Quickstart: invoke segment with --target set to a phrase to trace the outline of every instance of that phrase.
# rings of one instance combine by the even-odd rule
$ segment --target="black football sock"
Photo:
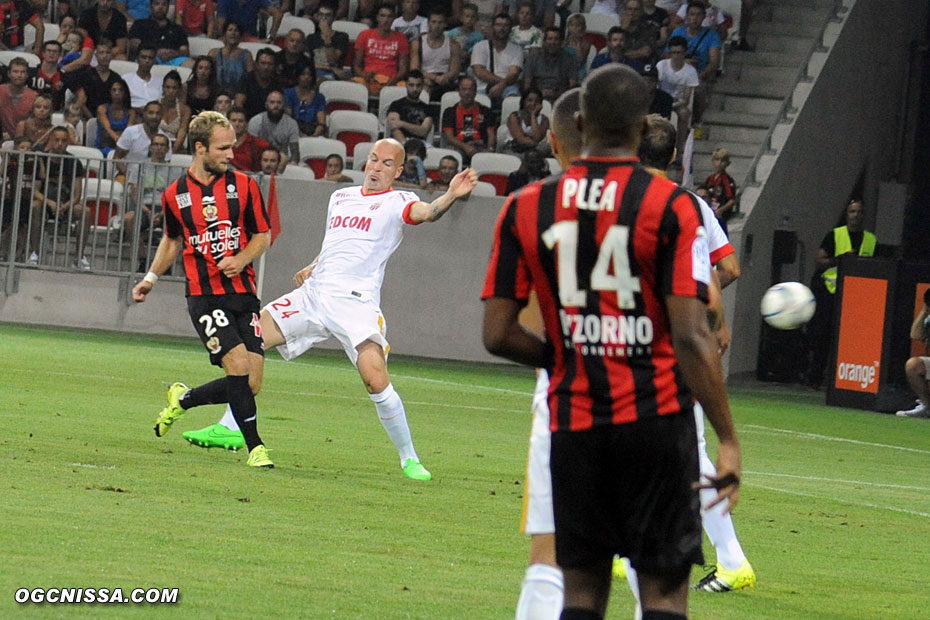
[[[687,620],[687,616],[685,615],[667,611],[651,610],[644,610],[642,616],[642,620]]]
[[[227,386],[228,401],[234,417],[243,435],[245,442],[250,452],[256,446],[263,443],[257,432],[255,399],[249,384],[249,375],[239,376],[230,375],[225,378]]]
[[[564,608],[561,613],[560,620],[603,620],[603,616],[592,610],[577,608]]]
[[[191,389],[180,399],[179,403],[184,410],[203,405],[227,403],[228,399],[227,395],[228,391],[227,377],[222,377]]]

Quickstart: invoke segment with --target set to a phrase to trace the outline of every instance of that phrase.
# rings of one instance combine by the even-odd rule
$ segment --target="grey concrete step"
[[[695,160],[706,160],[706,165],[710,165],[710,155],[717,147],[724,146],[730,151],[731,158],[739,157],[754,158],[762,146],[762,140],[767,132],[762,131],[760,136],[751,141],[740,141],[732,139],[728,139],[727,135],[718,130],[727,128],[716,125],[704,125],[706,139],[696,140],[694,144]]]
[[[760,36],[765,35],[783,35],[815,38],[820,34],[823,22],[805,22],[801,23],[791,22],[783,22],[759,21],[754,18],[750,25],[748,34],[753,41]]]
[[[808,53],[797,50],[791,51],[762,51],[748,52],[735,50],[731,48],[726,50],[723,59],[723,66],[724,72],[731,71],[733,67],[752,66],[799,67],[808,59]],[[760,39],[753,39],[755,43]]]
[[[815,41],[813,37],[805,37],[775,34],[769,34],[759,37],[755,42],[755,48],[756,52],[771,52],[795,54],[803,54],[805,58],[809,53]]]
[[[757,4],[759,8],[764,7],[792,6],[799,7],[817,7],[817,8],[833,10],[836,4],[836,0],[760,0]]]
[[[772,22],[795,23],[814,23],[821,24],[833,15],[832,8],[812,6],[806,6],[788,5],[780,3],[776,5],[757,6],[753,14],[753,22]]]
[[[758,115],[766,115],[771,119],[781,110],[783,99],[775,99],[746,96],[733,96],[714,91],[711,95],[708,108],[708,112],[712,110],[738,114],[743,113]]]
[[[782,100],[790,94],[795,83],[794,77],[790,78],[768,79],[764,76],[752,77],[746,77],[741,79],[731,78],[729,73],[720,78],[713,87],[714,92],[718,94],[768,98]]]
[[[758,114],[717,110],[710,109],[705,111],[703,119],[705,124],[725,125],[732,126],[756,128],[768,129],[774,119],[774,115],[770,114]]]

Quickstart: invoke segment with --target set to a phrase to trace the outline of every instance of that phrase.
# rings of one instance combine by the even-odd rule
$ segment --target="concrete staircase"
[[[723,55],[723,75],[719,77],[713,89],[703,123],[705,139],[695,141],[693,167],[695,184],[700,184],[712,171],[711,152],[722,145],[731,152],[731,164],[728,171],[738,184],[742,185],[756,155],[762,148],[768,130],[777,117],[784,101],[791,95],[797,78],[820,34],[824,24],[834,15],[836,0],[759,0],[750,26],[748,40],[756,47],[754,52],[736,51],[727,45]]]

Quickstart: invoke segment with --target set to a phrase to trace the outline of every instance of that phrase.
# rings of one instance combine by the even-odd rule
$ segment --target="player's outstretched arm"
[[[726,501],[726,512],[731,511],[738,501],[741,472],[741,460],[739,443],[730,413],[715,339],[708,324],[705,304],[697,298],[668,295],[665,299],[668,312],[673,346],[684,378],[694,395],[701,404],[719,439],[717,466],[717,475],[702,483],[700,488],[716,488],[719,496],[706,509]]]
[[[151,291],[158,276],[164,273],[170,267],[182,246],[182,241],[181,237],[173,238],[164,235],[159,243],[156,253],[148,273],[143,280],[136,284],[133,290],[133,298],[135,302],[140,303],[145,301],[147,294]]]
[[[465,197],[471,193],[478,181],[477,173],[470,168],[466,168],[455,176],[450,183],[447,191],[435,200],[430,203],[419,201],[412,205],[409,214],[412,220],[418,222],[432,222],[441,218],[457,199]]]

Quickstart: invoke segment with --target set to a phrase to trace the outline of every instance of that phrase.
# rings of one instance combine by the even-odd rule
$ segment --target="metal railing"
[[[186,172],[186,165],[166,163],[117,161],[100,157],[0,149],[0,261],[5,293],[9,295],[15,291],[16,269],[40,269],[114,275],[126,277],[146,271],[162,236],[161,196],[166,187]],[[168,276],[183,277],[180,255]],[[260,178],[260,188],[268,185]]]

